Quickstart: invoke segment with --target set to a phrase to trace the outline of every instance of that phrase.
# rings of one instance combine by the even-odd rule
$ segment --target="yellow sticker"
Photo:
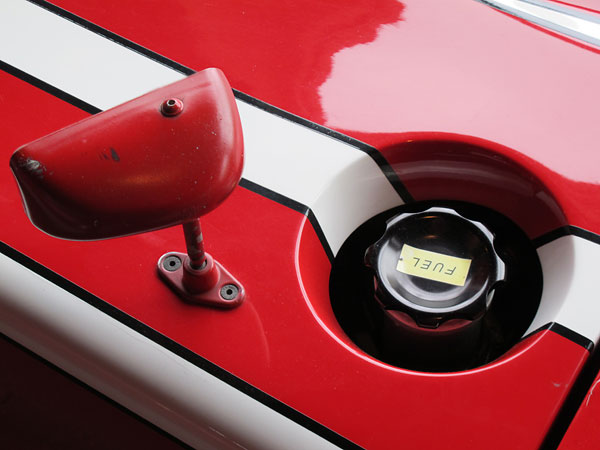
[[[402,248],[398,263],[396,269],[403,273],[458,286],[464,286],[470,267],[472,260],[447,255],[435,252],[420,249],[404,244]]]

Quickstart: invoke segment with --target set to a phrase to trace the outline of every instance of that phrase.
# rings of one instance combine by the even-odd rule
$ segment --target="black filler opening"
[[[541,266],[534,246],[525,233],[514,223],[503,215],[482,206],[462,202],[446,201],[432,201],[409,204],[382,213],[367,221],[351,234],[339,251],[334,261],[330,278],[330,297],[334,313],[343,330],[357,346],[367,353],[381,361],[401,368],[431,372],[448,372],[472,369],[486,364],[501,356],[520,340],[534,318],[540,302],[543,284]],[[483,323],[476,343],[467,353],[455,358],[449,357],[437,358],[425,353],[430,349],[419,347],[419,341],[410,342],[410,336],[403,337],[403,342],[393,342],[394,337],[385,332],[386,327],[384,313],[375,299],[374,276],[373,270],[364,264],[365,251],[385,233],[387,220],[402,213],[421,211],[431,207],[452,208],[469,219],[483,223],[494,235],[494,248],[506,265],[505,281],[496,287],[491,305],[483,318]],[[399,346],[410,350],[402,352],[395,351]]]

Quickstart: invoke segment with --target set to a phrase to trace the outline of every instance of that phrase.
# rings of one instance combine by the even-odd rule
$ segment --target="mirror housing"
[[[26,212],[34,225],[51,236],[76,240],[95,240],[135,234],[181,224],[197,218],[216,208],[232,191],[240,180],[243,166],[243,142],[241,125],[233,93],[223,73],[217,69],[206,69],[182,80],[95,115],[21,147],[11,157],[10,166],[19,185]]]

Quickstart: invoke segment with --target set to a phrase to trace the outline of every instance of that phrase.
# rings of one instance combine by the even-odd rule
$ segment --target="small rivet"
[[[162,114],[169,117],[175,116],[181,113],[184,107],[183,102],[179,99],[175,98],[166,99],[162,104],[160,109]]]
[[[231,300],[235,299],[238,295],[239,291],[239,289],[236,285],[232,284],[225,284],[220,290],[220,296],[225,300]]]

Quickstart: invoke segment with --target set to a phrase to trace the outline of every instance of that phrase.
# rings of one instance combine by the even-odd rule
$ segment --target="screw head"
[[[162,263],[163,268],[168,271],[173,272],[177,270],[181,267],[182,263],[181,259],[178,256],[172,255],[165,257]]]
[[[176,98],[169,98],[163,102],[160,109],[162,114],[169,117],[175,116],[179,114],[183,111],[184,104],[180,99]]]
[[[239,289],[236,285],[232,284],[225,284],[220,290],[220,295],[223,299],[227,300],[231,300],[235,299],[238,295],[239,293]]]

